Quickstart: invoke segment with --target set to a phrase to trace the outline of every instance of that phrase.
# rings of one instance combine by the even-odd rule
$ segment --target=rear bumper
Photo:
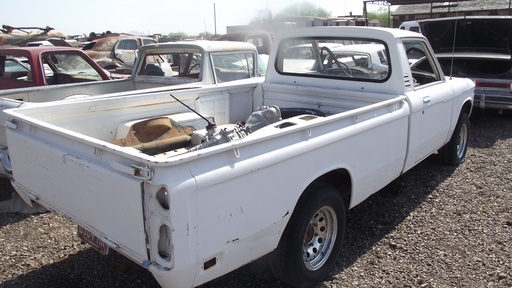
[[[482,109],[495,109],[512,110],[512,93],[508,93],[490,92],[492,93],[481,91],[475,91],[474,100],[474,107]]]

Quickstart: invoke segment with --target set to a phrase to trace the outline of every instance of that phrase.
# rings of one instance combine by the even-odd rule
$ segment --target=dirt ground
[[[442,166],[434,154],[361,204],[349,211],[347,232],[337,266],[328,279],[316,287],[512,287],[512,118],[510,113],[503,115],[488,112],[472,115],[469,147],[466,162],[458,167]],[[104,257],[76,238],[76,225],[55,213],[24,214],[16,213],[2,213],[0,217],[0,287],[55,287],[160,287],[148,271],[114,252]],[[202,286],[202,288],[227,287],[287,287],[272,277],[267,260],[263,258]]]

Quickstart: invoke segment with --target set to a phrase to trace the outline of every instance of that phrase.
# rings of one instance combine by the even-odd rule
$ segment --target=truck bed
[[[138,124],[145,123],[157,119],[165,118],[184,126],[193,128],[185,134],[200,133],[207,133],[204,129],[207,122],[171,97],[169,91],[157,92],[140,95],[133,95],[122,97],[98,99],[94,101],[84,100],[74,104],[62,103],[45,108],[43,113],[36,107],[18,110],[13,116],[48,131],[69,137],[75,138],[99,148],[108,147],[115,151],[138,156],[147,159],[152,159],[147,155],[143,155],[134,149],[122,149],[121,139],[134,132],[129,130]],[[350,92],[345,95],[332,93],[329,89],[316,88],[303,89],[294,89],[288,85],[262,84],[265,94],[259,106],[276,106],[280,108],[297,108],[301,111],[321,111],[322,115],[329,116],[340,114],[353,115],[347,112],[359,109],[362,113],[364,107],[371,109],[379,102],[387,103],[387,99],[378,94]],[[220,126],[227,126],[245,122],[253,111],[253,95],[256,84],[248,84],[233,91],[227,91],[215,88],[197,89],[171,92],[174,96],[195,109],[200,113]],[[294,118],[294,120],[282,120],[285,125],[280,124],[281,130],[297,124],[293,122],[302,123],[302,118]],[[355,122],[362,121],[361,116],[353,117]],[[314,115],[306,119],[311,120],[319,117]],[[280,131],[274,130],[268,133],[277,133]],[[365,115],[357,111],[356,115]],[[313,93],[315,98],[309,97]],[[372,117],[378,116],[374,113]]]

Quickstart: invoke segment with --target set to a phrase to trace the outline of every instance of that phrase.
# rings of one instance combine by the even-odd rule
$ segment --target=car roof
[[[246,50],[253,51],[257,51],[254,45],[246,42],[230,41],[222,41],[200,40],[196,40],[192,41],[188,41],[168,42],[164,43],[150,44],[143,46],[139,48],[139,52],[143,52],[146,50],[153,50],[156,48],[162,48],[162,50],[171,49],[196,49],[205,52],[212,52],[235,51],[241,51]]]
[[[318,26],[314,27],[307,27],[288,29],[276,34],[274,41],[279,42],[283,39],[288,38],[295,38],[314,37],[321,35],[324,37],[351,38],[369,39],[373,38],[377,38],[390,43],[394,41],[393,39],[402,38],[425,38],[424,36],[416,32],[394,28],[381,27],[353,26]]]
[[[7,46],[0,46],[0,52],[7,53],[19,52],[24,51],[34,54],[38,54],[42,52],[51,51],[81,51],[80,49],[71,47],[55,46],[35,46],[29,47]]]

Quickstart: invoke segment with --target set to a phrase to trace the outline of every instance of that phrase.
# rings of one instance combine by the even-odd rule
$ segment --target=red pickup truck
[[[80,49],[68,47],[47,47],[49,46],[29,47],[0,46],[0,90],[6,89],[52,85],[106,80],[113,79],[107,70],[105,71]]]

